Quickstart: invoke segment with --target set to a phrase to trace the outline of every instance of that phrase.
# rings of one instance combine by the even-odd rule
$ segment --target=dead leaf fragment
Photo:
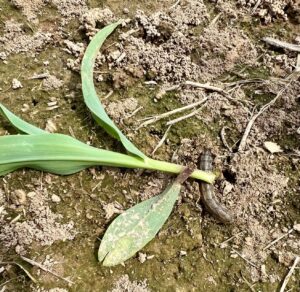
[[[279,145],[273,142],[267,141],[265,142],[264,143],[265,150],[266,148],[269,152],[273,154],[274,153],[283,152],[283,151]]]

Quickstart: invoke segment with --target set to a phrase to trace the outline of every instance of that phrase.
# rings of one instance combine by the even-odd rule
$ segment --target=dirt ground
[[[185,184],[180,198],[169,219],[157,236],[137,255],[123,264],[112,268],[103,267],[95,258],[100,241],[108,225],[118,214],[139,202],[161,192],[171,180],[172,176],[157,172],[100,167],[88,169],[69,176],[60,176],[27,169],[17,171],[0,178],[0,291],[33,291],[37,292],[96,291],[279,291],[288,272],[300,253],[300,0],[237,0],[125,1],[67,0],[0,0],[0,102],[22,118],[48,131],[67,134],[97,147],[123,152],[123,147],[95,124],[83,101],[79,71],[82,56],[90,39],[100,28],[120,18],[124,19],[122,26],[107,40],[97,58],[95,72],[97,91],[109,115],[136,146],[152,158],[180,163],[198,165],[200,153],[207,147],[213,151],[215,168],[219,175],[215,185],[215,193],[219,201],[227,207],[234,217],[233,224],[225,225],[216,221],[203,206],[198,182],[190,178]],[[285,291],[300,291],[300,263],[289,280]],[[263,37],[270,37],[296,45],[295,51],[264,42]],[[203,104],[161,119],[160,114],[203,100]],[[0,135],[16,132],[1,118]],[[23,256],[45,266],[48,272],[26,262]],[[248,135],[244,136],[247,125],[253,119],[253,125]],[[165,135],[162,146],[156,147]],[[35,278],[30,280],[27,271]],[[151,122],[153,116],[159,118]]]

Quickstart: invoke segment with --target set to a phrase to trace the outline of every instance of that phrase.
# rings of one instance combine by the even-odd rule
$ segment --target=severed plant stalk
[[[69,136],[61,134],[33,134],[31,135],[12,135],[0,137],[0,175],[4,175],[17,169],[26,167],[49,172],[62,175],[72,174],[85,168],[97,165],[132,168],[140,168],[163,171],[173,173],[180,173],[184,167],[180,165],[148,158],[144,161],[136,157],[111,151],[96,148],[83,143]],[[214,182],[215,174],[209,173],[199,170],[195,170],[190,176],[210,183]]]
[[[12,113],[4,106],[0,103],[0,113],[10,121],[12,125],[22,132],[31,135],[13,135],[0,137],[0,175],[4,175],[17,169],[27,167],[63,175],[75,173],[85,168],[97,165],[133,168],[140,168],[175,173],[181,173],[183,166],[168,162],[155,160],[148,157],[144,154],[131,142],[127,138],[107,115],[97,95],[93,81],[93,69],[96,56],[101,46],[105,40],[121,22],[119,21],[107,26],[97,33],[88,46],[82,62],[81,72],[82,80],[82,88],[85,102],[97,122],[112,136],[120,141],[129,153],[129,155],[118,153],[89,146],[69,136],[60,134],[51,134],[23,120]],[[199,170],[195,170],[191,175],[191,177],[202,180],[209,183],[213,183],[216,175]]]
[[[113,137],[117,139],[122,143],[128,154],[124,154],[92,147],[68,135],[49,133],[23,120],[12,113],[4,106],[0,104],[0,112],[12,125],[25,134],[4,136],[0,136],[0,175],[4,175],[20,168],[26,167],[62,175],[72,174],[88,167],[97,165],[132,168],[139,168],[162,171],[172,173],[181,173],[175,181],[161,194],[134,206],[118,217],[110,226],[105,234],[99,249],[98,257],[100,261],[104,260],[103,264],[109,266],[118,264],[131,257],[154,237],[168,218],[179,195],[182,184],[189,176],[212,184],[216,176],[212,173],[197,169],[193,171],[180,165],[163,161],[159,161],[148,157],[137,148],[117,127],[104,110],[95,90],[93,79],[93,70],[96,56],[101,46],[105,40],[121,22],[119,21],[105,27],[95,35],[86,50],[81,67],[82,87],[84,100],[97,123],[101,126]]]

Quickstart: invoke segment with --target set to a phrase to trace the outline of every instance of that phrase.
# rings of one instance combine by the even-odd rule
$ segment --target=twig
[[[211,27],[215,25],[222,14],[221,12],[215,16],[211,22],[210,21],[209,27]]]
[[[44,271],[49,273],[58,278],[65,281],[69,284],[73,284],[75,283],[70,280],[66,278],[62,277],[56,273],[48,269],[43,265],[42,264],[30,259],[23,256],[21,256],[21,259],[27,262],[32,265],[37,267]]]
[[[226,129],[229,129],[229,127],[224,126],[221,130],[220,134],[221,138],[222,141],[225,147],[231,152],[232,152],[232,146],[231,148],[227,142],[226,135]]]
[[[188,114],[172,120],[166,123],[166,125],[168,125],[169,126],[181,121],[194,116],[203,108],[201,107]]]
[[[110,90],[107,95],[106,94],[104,98],[101,99],[104,100],[110,97],[114,92],[113,90]]]
[[[254,14],[256,10],[259,6],[261,2],[261,0],[257,0],[257,1],[254,7],[253,6],[252,14]]]
[[[256,119],[272,105],[277,101],[277,100],[284,92],[288,87],[291,84],[292,80],[290,80],[288,84],[278,92],[278,93],[273,100],[263,106],[262,107],[257,114],[253,115],[249,122],[248,123],[243,136],[241,140],[240,144],[238,148],[238,152],[243,151],[246,145],[246,141],[254,123]]]
[[[252,284],[251,286],[251,284],[246,278],[243,274],[244,273],[240,272],[242,277],[244,281],[252,292],[255,292],[255,290],[252,286],[256,284]]]
[[[257,266],[241,254],[236,250],[234,249],[232,250],[244,260],[252,266],[256,268],[259,268]]]
[[[285,49],[292,51],[299,52],[300,54],[300,45],[297,45],[285,42],[286,41],[281,41],[271,37],[264,37],[262,40],[268,44],[272,46],[273,46]]]
[[[159,147],[161,147],[164,142],[165,141],[170,130],[172,125],[170,125],[167,129],[161,140],[159,142],[154,149],[151,154],[152,155],[156,152]]]
[[[3,265],[9,264],[13,264],[17,266],[22,269],[29,278],[35,283],[37,283],[37,280],[31,275],[29,271],[20,264],[16,262],[12,261],[7,261],[3,262],[0,262],[0,264],[5,264]]]
[[[300,260],[300,257],[298,256],[296,256],[296,257],[293,264],[290,269],[284,280],[280,290],[280,292],[284,292],[285,289],[287,285],[289,280],[293,273],[296,267]]]
[[[163,87],[159,88],[159,90],[157,94],[156,93],[156,98],[159,99],[161,99],[167,92],[179,89],[181,86],[180,84],[176,84],[176,85],[171,86],[167,88]]]
[[[16,279],[18,279],[18,277],[17,277],[10,279],[6,281],[5,282],[0,284],[0,288],[3,287],[0,291],[0,292],[4,292],[6,289],[5,285],[12,281]]]
[[[225,245],[227,243],[241,234],[245,232],[246,231],[242,231],[232,236],[224,241],[220,243],[220,246],[222,249]]]
[[[175,8],[181,1],[182,0],[178,0],[171,6],[170,6],[169,10],[171,10]]]
[[[208,98],[206,97],[201,100],[186,106],[182,107],[176,109],[159,115],[152,117],[147,118],[148,120],[141,124],[137,129],[148,125],[156,122],[171,115],[187,110],[195,107],[205,102]]]
[[[275,244],[282,239],[287,236],[295,230],[293,228],[288,231],[288,232],[281,236],[271,242],[266,246],[262,249],[265,250],[269,248],[273,245]]]
[[[226,87],[230,87],[240,85],[252,83],[262,83],[266,81],[268,81],[263,79],[258,78],[254,78],[252,79],[239,80],[234,82],[226,83]]]
[[[39,74],[34,74],[34,75],[28,78],[28,80],[39,79],[44,79],[49,77],[51,75],[47,72]]]
[[[153,80],[149,80],[151,81],[145,81],[144,84],[147,85],[157,85],[157,82]]]
[[[201,83],[190,81],[185,81],[184,85],[192,86],[194,87],[203,88],[209,90],[218,92],[223,93],[225,93],[224,89],[219,87],[214,86],[207,84]]]
[[[295,72],[300,72],[300,52],[297,56],[296,64],[295,68]]]
[[[129,37],[131,35],[137,32],[139,32],[140,29],[139,28],[137,29],[131,29],[126,32],[125,32],[120,35],[120,39],[125,39]]]
[[[102,182],[102,180],[100,180],[92,189],[92,193]]]
[[[142,109],[143,109],[143,106],[139,106],[141,107],[136,108],[133,112],[126,116],[125,119],[128,119],[132,117],[136,114]]]

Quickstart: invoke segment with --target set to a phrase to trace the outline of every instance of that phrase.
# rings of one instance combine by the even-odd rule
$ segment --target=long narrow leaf
[[[190,170],[189,169],[181,174],[179,176],[163,193],[157,196],[153,197],[134,206],[117,217],[111,224],[107,230],[102,240],[98,253],[98,260],[103,262],[103,266],[114,266],[123,262],[131,257],[153,239],[170,215],[175,203],[178,198],[183,181],[187,179],[190,174]]]
[[[69,136],[60,134],[34,134],[30,135],[13,135],[0,137],[0,175],[4,175],[17,169],[26,167],[46,171],[53,173],[65,175],[77,172],[85,168],[98,165],[131,168],[140,168],[165,171],[165,172],[178,173],[182,171],[183,167],[172,163],[150,159],[144,161],[137,157],[132,156],[110,151],[96,148],[85,144]],[[191,177],[201,179],[207,182],[212,183],[215,177],[215,174],[204,172],[196,169],[191,175]]]
[[[45,131],[23,120],[8,110],[5,106],[0,103],[0,114],[1,114],[16,128],[20,131],[27,134],[38,134],[49,133]]]
[[[87,145],[69,136],[60,134],[37,134],[33,135],[13,135],[0,137],[0,176],[19,168],[27,167],[63,175],[77,172],[85,168],[96,165],[135,167],[139,167],[144,163],[141,160],[130,156],[110,151],[95,148]]]
[[[96,56],[103,43],[106,39],[114,30],[120,23],[120,21],[107,26],[98,32],[93,38],[87,48],[82,61],[81,69],[82,89],[85,103],[91,112],[93,116],[97,123],[103,127],[110,135],[117,139],[121,142],[128,152],[143,159],[147,158],[133,143],[128,140],[124,134],[123,134],[109,117],[105,111],[97,95],[94,84],[93,77],[93,70]]]

